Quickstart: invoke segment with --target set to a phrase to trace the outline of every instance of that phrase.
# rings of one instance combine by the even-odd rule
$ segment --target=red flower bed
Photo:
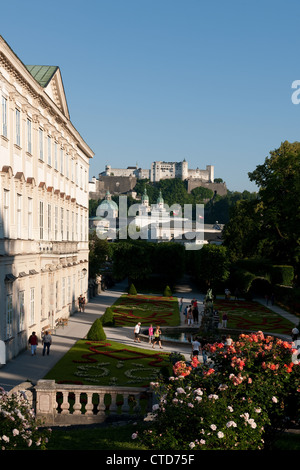
[[[165,358],[166,353],[154,353],[148,354],[141,351],[137,351],[124,348],[120,349],[116,348],[108,350],[102,349],[106,347],[111,347],[111,343],[90,342],[86,342],[87,345],[90,345],[89,350],[92,353],[83,354],[82,357],[85,360],[73,360],[73,362],[78,363],[93,363],[97,362],[97,356],[100,355],[106,356],[115,359],[125,361],[129,360],[142,359],[150,359],[148,365],[155,367],[160,367]],[[126,355],[123,354],[126,353]]]

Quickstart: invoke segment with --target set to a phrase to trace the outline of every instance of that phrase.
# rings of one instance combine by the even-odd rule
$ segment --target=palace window
[[[25,320],[25,293],[24,291],[20,291],[19,294],[19,322],[18,326],[19,332],[23,330],[24,330]]]

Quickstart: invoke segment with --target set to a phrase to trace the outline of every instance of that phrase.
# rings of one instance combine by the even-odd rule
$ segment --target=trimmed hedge
[[[102,322],[100,318],[99,318],[95,320],[87,334],[87,339],[91,341],[99,341],[104,340],[106,339],[106,335],[103,328]]]
[[[109,308],[106,308],[105,312],[100,319],[103,326],[114,326],[115,324],[114,316],[111,307],[107,307]]]
[[[137,295],[137,291],[134,285],[135,284],[131,284],[129,288],[128,293],[130,295]]]
[[[169,286],[166,286],[166,287],[163,294],[165,298],[166,297],[170,297],[172,296],[172,292]]]

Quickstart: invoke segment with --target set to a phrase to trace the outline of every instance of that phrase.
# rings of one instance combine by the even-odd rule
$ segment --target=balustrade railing
[[[58,384],[51,380],[39,380],[37,384],[34,388],[36,417],[44,422],[45,425],[59,425],[82,424],[100,423],[112,417],[122,418],[130,416],[144,415],[151,411],[152,405],[152,392],[144,388],[130,387],[100,386],[95,386],[67,384]]]

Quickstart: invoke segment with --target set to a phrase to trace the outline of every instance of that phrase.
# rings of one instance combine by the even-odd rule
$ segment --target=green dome
[[[149,201],[149,198],[147,194],[146,187],[144,190],[144,193],[142,197],[142,201],[147,201],[145,200]]]
[[[160,190],[159,196],[157,200],[157,204],[164,203],[164,200],[163,200],[161,191]]]

